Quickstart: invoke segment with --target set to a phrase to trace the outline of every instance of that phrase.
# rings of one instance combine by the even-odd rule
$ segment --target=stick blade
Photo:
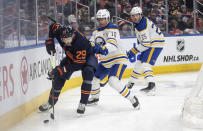
[[[55,117],[53,113],[51,113],[50,116],[54,121]]]

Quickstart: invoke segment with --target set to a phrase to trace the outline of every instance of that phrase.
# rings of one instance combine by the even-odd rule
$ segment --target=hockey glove
[[[102,55],[107,55],[108,53],[108,49],[104,46],[102,46],[100,51]]]
[[[133,58],[135,55],[131,50],[129,51],[126,52],[126,53],[129,59]]]
[[[108,49],[104,46],[100,46],[97,44],[96,43],[93,47],[93,51],[98,54],[107,55],[108,53]]]
[[[51,55],[51,52],[53,52],[53,55],[56,51],[55,48],[54,39],[50,39],[45,41],[46,49],[48,54]]]
[[[134,53],[130,53],[130,51],[125,53],[127,54],[127,55],[130,62],[133,63],[136,61],[136,55]]]
[[[62,75],[63,75],[63,70],[58,66],[53,69],[49,71],[48,70],[48,75],[47,79],[51,80],[55,80],[56,78],[61,76]],[[61,75],[60,72],[61,71],[62,71],[62,73]],[[60,71],[59,71],[59,70],[60,70]]]
[[[60,77],[60,75],[57,71],[56,69],[51,69],[53,70],[48,71],[48,75],[47,79],[52,80],[56,79],[59,75]]]
[[[53,70],[49,70],[47,75],[48,75],[47,79],[49,80],[53,80],[54,79]]]
[[[130,58],[134,56],[138,53],[139,53],[139,52],[136,47],[134,49],[134,46],[131,50],[126,53],[129,59]]]
[[[58,23],[54,23],[50,25],[49,28],[49,37],[55,38],[53,37],[59,37],[60,35],[61,25]]]

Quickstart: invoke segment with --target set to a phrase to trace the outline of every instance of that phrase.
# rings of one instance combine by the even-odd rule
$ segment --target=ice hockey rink
[[[198,75],[198,72],[189,72],[187,73],[170,74],[160,75],[156,75],[157,85],[157,90],[155,96],[148,96],[139,92],[140,88],[144,87],[142,81],[139,82],[136,87],[134,86],[132,91],[136,94],[140,101],[141,106],[140,110],[134,110],[130,102],[122,97],[112,88],[108,84],[101,89],[101,93],[100,100],[98,105],[91,106],[87,106],[86,109],[85,115],[79,116],[75,113],[79,102],[80,96],[80,87],[70,90],[69,90],[61,95],[58,102],[55,107],[55,120],[53,121],[49,119],[50,112],[43,113],[35,112],[30,115],[24,120],[8,130],[13,131],[203,131],[199,129],[194,129],[188,128],[183,125],[181,121],[181,112],[185,96],[190,90],[194,85],[196,79]],[[51,121],[46,124],[42,122],[47,119]],[[126,83],[128,79],[123,79],[122,82]]]

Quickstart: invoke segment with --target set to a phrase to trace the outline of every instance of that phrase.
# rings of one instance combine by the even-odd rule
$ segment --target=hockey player
[[[100,83],[99,85],[100,80],[101,80],[107,76],[108,76],[108,81],[109,85],[119,92],[122,96],[128,99],[132,104],[134,108],[139,108],[139,102],[138,100],[130,90],[124,85],[123,86],[120,80],[127,66],[126,63],[129,60],[124,52],[123,54],[119,46],[120,36],[119,31],[117,26],[109,23],[110,21],[110,14],[108,10],[106,9],[99,9],[96,15],[97,20],[99,24],[99,28],[93,32],[93,34],[90,40],[94,46],[93,49],[95,53],[100,54],[100,61],[97,69],[95,73],[95,77],[93,79],[93,84],[92,88],[91,97],[88,101],[88,104],[94,104],[98,102],[99,101],[100,89]]]
[[[66,80],[69,80],[73,72],[80,70],[81,70],[82,74],[83,82],[81,88],[81,97],[79,105],[77,111],[77,113],[82,114],[84,114],[85,110],[85,106],[87,103],[89,95],[91,91],[93,76],[98,64],[97,60],[93,52],[90,42],[79,32],[73,29],[72,26],[63,26],[57,23],[53,24],[49,27],[49,38],[45,43],[48,54],[51,54],[51,52],[55,52],[55,49],[54,38],[56,38],[62,48],[64,49],[66,56],[61,62],[58,66],[55,67],[52,71],[48,73],[49,77],[53,79],[52,88],[50,93],[48,102],[47,103],[40,106],[39,109],[41,111],[45,111],[53,107],[52,103],[56,104],[57,101],[63,86]]]
[[[142,9],[139,7],[133,7],[130,13],[131,14],[131,18],[134,24],[136,36],[137,38],[137,44],[136,48],[135,45],[131,50],[127,52],[128,57],[130,58],[135,57],[136,54],[140,53],[140,55],[135,63],[134,69],[129,80],[129,81],[126,86],[127,86],[130,90],[138,78],[141,74],[143,71],[144,78],[148,84],[149,85],[145,88],[141,89],[141,91],[146,93],[151,92],[151,94],[154,94],[155,88],[155,82],[153,78],[153,72],[151,67],[154,66],[155,63],[163,48],[164,43],[165,45],[165,40],[163,35],[159,28],[150,20],[142,15]]]

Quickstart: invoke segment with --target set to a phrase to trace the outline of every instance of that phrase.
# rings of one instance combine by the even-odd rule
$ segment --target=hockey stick
[[[54,99],[53,97],[52,100],[52,109],[53,109],[51,114],[50,112],[50,116],[53,121],[55,117],[54,103]],[[52,50],[51,52],[51,70],[53,70],[54,66],[54,59],[53,61],[54,54]],[[54,98],[54,94],[53,84],[53,80],[54,82],[53,78],[49,78],[47,79],[52,80],[52,88],[50,94],[51,96],[52,94]],[[43,121],[45,124],[46,124],[50,121],[47,119]]]
[[[52,22],[57,23],[56,20],[52,19],[51,17],[47,16]]]
[[[52,109],[53,109],[51,114],[50,112],[50,116],[53,121],[55,118],[55,114],[54,103],[54,99],[53,97],[52,100]],[[54,68],[55,67],[53,58],[54,56],[54,54],[52,50],[51,53],[51,68],[52,72]],[[49,81],[51,79],[52,81],[52,88],[50,94],[51,92],[51,96],[52,94],[54,98],[54,93],[53,82],[54,81],[53,78],[49,78],[48,77]],[[48,15],[47,18],[49,18],[52,22],[56,23],[56,21],[50,17]],[[44,120],[44,123],[48,123],[50,121],[48,120]]]
[[[54,120],[55,116],[54,103],[54,98],[52,98],[52,107],[53,105],[52,110],[53,108],[51,115],[50,113],[50,117]],[[53,61],[54,54],[52,50],[51,55],[51,68],[53,71],[54,67],[54,59]],[[52,88],[51,93],[54,97],[54,93],[53,82],[54,81],[52,77]]]

